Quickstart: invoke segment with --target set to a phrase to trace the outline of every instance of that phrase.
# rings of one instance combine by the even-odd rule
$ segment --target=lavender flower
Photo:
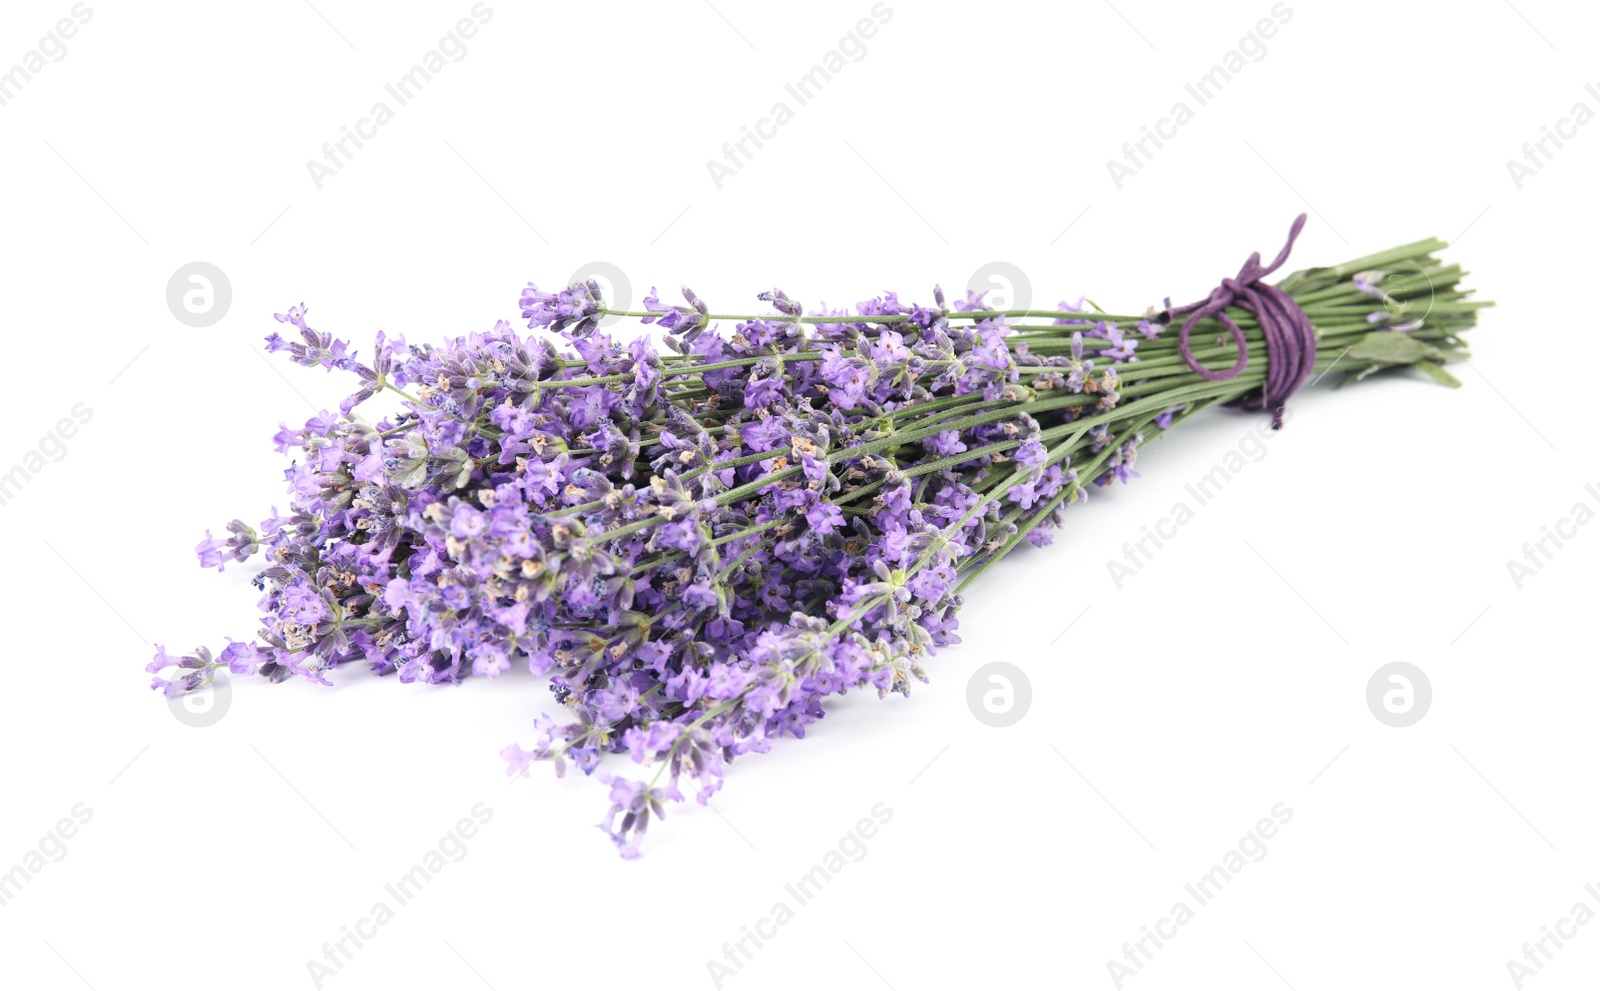
[[[278,430],[272,445],[293,460],[284,473],[289,507],[252,527],[237,520],[195,547],[201,566],[220,569],[261,552],[259,637],[177,657],[157,647],[152,688],[172,697],[204,687],[217,670],[326,684],[344,666],[436,685],[501,675],[518,664],[549,680],[557,716],[538,716],[532,748],[505,747],[507,774],[525,776],[536,762],[599,776],[610,796],[602,827],[625,858],[637,855],[649,824],[690,791],[702,804],[721,787],[727,762],[806,733],[832,697],[853,690],[907,695],[939,649],[959,642],[956,617],[965,587],[1024,542],[1044,546],[1066,507],[1086,500],[1081,480],[1130,482],[1145,429],[1168,430],[1177,415],[1236,399],[1264,381],[1260,368],[1218,383],[1183,370],[1172,335],[1156,318],[1086,312],[1087,300],[1062,304],[1044,325],[991,316],[981,293],[917,304],[889,291],[847,309],[807,309],[777,288],[756,297],[772,312],[719,318],[687,287],[680,305],[647,294],[642,318],[659,336],[617,341],[599,328],[611,312],[592,281],[547,293],[530,282],[519,299],[526,337],[505,323],[429,346],[378,333],[369,367],[344,342],[308,327],[303,304],[275,316],[300,338],[267,337],[267,351],[355,377],[355,389],[338,409]],[[1474,315],[1469,307],[1443,307],[1409,328],[1414,338],[1448,346]],[[1330,312],[1374,297],[1370,283],[1305,281]],[[1345,320],[1318,342],[1322,368],[1367,332]],[[373,422],[358,411],[380,394],[393,393],[396,410]],[[610,772],[630,763],[649,771],[643,781]],[[1195,340],[1221,335],[1208,317]]]

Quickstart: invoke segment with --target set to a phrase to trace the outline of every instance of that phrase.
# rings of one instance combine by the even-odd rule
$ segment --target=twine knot
[[[1292,225],[1286,242],[1271,265],[1262,267],[1260,251],[1251,254],[1235,278],[1226,278],[1206,299],[1162,313],[1161,323],[1188,313],[1179,333],[1179,351],[1190,369],[1208,381],[1229,381],[1242,373],[1249,359],[1249,348],[1242,330],[1225,311],[1231,305],[1255,316],[1262,330],[1267,364],[1264,384],[1259,395],[1241,399],[1229,404],[1248,409],[1272,409],[1274,430],[1282,427],[1284,406],[1313,370],[1316,354],[1316,333],[1308,316],[1288,294],[1276,286],[1260,282],[1284,264],[1308,217],[1302,212]],[[1195,358],[1188,340],[1195,325],[1204,317],[1214,317],[1230,333],[1239,350],[1234,366],[1224,372],[1208,369]]]

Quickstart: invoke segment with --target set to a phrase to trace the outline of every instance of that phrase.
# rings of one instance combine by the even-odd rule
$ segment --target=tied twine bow
[[[1292,224],[1287,241],[1271,265],[1262,268],[1260,251],[1251,254],[1235,278],[1227,278],[1205,299],[1177,309],[1168,308],[1158,319],[1167,324],[1175,317],[1189,313],[1179,333],[1179,351],[1191,370],[1205,379],[1218,382],[1231,380],[1242,373],[1250,355],[1243,331],[1225,312],[1232,305],[1255,316],[1262,330],[1267,356],[1265,382],[1259,395],[1240,399],[1228,404],[1247,409],[1273,409],[1273,429],[1282,427],[1285,402],[1308,378],[1316,361],[1316,333],[1308,316],[1288,294],[1276,286],[1260,282],[1284,264],[1308,217],[1303,212]],[[1238,348],[1238,358],[1228,371],[1209,370],[1195,358],[1188,339],[1195,325],[1204,317],[1214,317],[1230,333]]]

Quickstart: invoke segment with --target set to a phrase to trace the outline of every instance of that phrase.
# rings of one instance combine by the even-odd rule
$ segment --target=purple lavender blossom
[[[1179,372],[1161,319],[1103,315],[1085,299],[1059,305],[1051,324],[992,316],[981,292],[948,303],[937,286],[928,304],[886,292],[845,309],[807,308],[776,288],[759,293],[762,311],[724,320],[691,290],[664,304],[653,287],[642,302],[653,336],[615,339],[599,325],[611,312],[592,281],[549,292],[529,283],[518,301],[527,334],[504,321],[430,346],[379,333],[368,365],[343,341],[309,327],[303,304],[274,315],[288,335],[267,337],[267,351],[354,377],[347,400],[270,439],[291,461],[282,473],[289,500],[254,528],[236,520],[194,547],[200,565],[220,569],[260,554],[258,636],[179,656],[159,647],[148,668],[154,689],[171,698],[205,687],[218,671],[327,684],[347,667],[434,685],[501,676],[517,664],[550,681],[553,712],[534,719],[535,742],[503,749],[508,775],[527,776],[536,762],[593,775],[608,786],[603,828],[625,858],[637,856],[649,824],[690,793],[703,803],[721,787],[728,762],[805,733],[845,691],[907,694],[936,652],[959,641],[957,615],[967,582],[1023,543],[1042,546],[1087,485],[1132,481],[1144,429],[1168,430],[1177,414],[1245,391]],[[1358,283],[1335,294],[1343,306],[1368,305],[1376,286]],[[357,416],[388,392],[392,413]],[[611,771],[638,764],[638,779]]]

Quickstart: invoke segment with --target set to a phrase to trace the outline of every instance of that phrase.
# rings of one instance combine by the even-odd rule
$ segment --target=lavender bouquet
[[[954,643],[962,592],[1025,541],[1039,547],[1090,487],[1130,481],[1139,448],[1158,433],[1218,404],[1273,411],[1302,383],[1337,366],[1349,378],[1409,367],[1456,386],[1445,368],[1482,305],[1457,286],[1463,271],[1433,257],[1445,244],[1433,239],[1264,283],[1285,260],[1304,216],[1271,266],[1253,255],[1238,276],[1193,306],[1113,315],[1082,299],[1051,310],[990,310],[979,293],[949,303],[936,286],[929,304],[904,303],[892,292],[845,310],[810,311],[778,289],[759,293],[763,314],[718,314],[687,288],[682,305],[661,303],[653,290],[638,313],[609,309],[596,283],[521,293],[527,336],[505,323],[433,346],[378,334],[370,363],[308,323],[303,305],[276,316],[295,337],[268,336],[266,350],[358,379],[339,411],[277,432],[276,449],[297,459],[286,471],[290,509],[253,527],[237,520],[196,548],[207,568],[264,554],[258,637],[179,657],[157,647],[154,687],[172,697],[204,687],[218,670],[327,684],[332,669],[359,664],[403,682],[456,683],[467,675],[494,678],[516,662],[549,679],[558,717],[539,715],[531,750],[512,743],[501,754],[515,775],[544,760],[560,775],[570,762],[610,786],[605,828],[626,857],[686,785],[702,803],[721,786],[726,763],[823,718],[826,698],[855,689],[907,694],[937,649]],[[600,329],[606,318],[634,319],[657,330],[622,341]],[[384,392],[400,409],[373,423],[356,409]],[[609,773],[627,762],[653,766],[648,781]]]

